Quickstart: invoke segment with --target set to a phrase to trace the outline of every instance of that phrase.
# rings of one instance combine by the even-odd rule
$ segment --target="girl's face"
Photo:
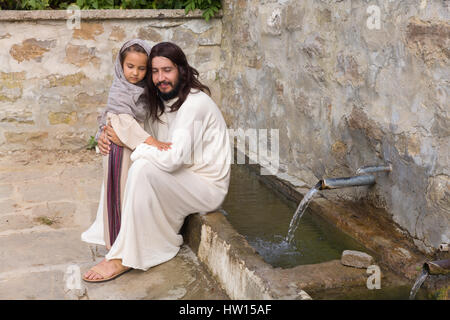
[[[144,79],[147,71],[147,60],[148,58],[146,54],[138,52],[132,52],[128,52],[123,62],[123,69],[126,80],[131,83],[135,84]]]

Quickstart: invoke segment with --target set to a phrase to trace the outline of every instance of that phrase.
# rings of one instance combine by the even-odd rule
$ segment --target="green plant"
[[[445,286],[447,287],[443,287],[434,292],[434,294],[432,295],[434,299],[439,300],[449,300],[450,296],[450,286]]]
[[[35,221],[37,221],[39,223],[44,224],[49,226],[52,225],[57,222],[59,218],[55,217],[40,216],[36,218],[35,217]]]
[[[221,7],[221,1],[219,0],[188,0],[184,3],[186,14],[190,11],[192,10],[199,9],[203,11],[202,15],[205,19],[207,21],[217,13]]]
[[[44,10],[49,8],[50,6],[49,1],[51,0],[19,0],[21,1],[13,0],[0,0],[0,9],[17,10]]]
[[[114,9],[114,1],[112,0],[77,0],[75,3],[79,8],[83,10],[92,9]]]
[[[23,1],[21,5],[23,9],[32,10],[44,10],[48,8],[49,8],[49,0],[25,0],[27,1]]]
[[[221,9],[221,0],[155,0],[151,1],[141,0],[0,0],[0,10],[38,10],[61,9],[66,9],[72,4],[76,4],[81,10],[94,9],[185,9],[186,14],[194,10],[199,9],[203,11],[202,15],[207,22]]]
[[[155,0],[151,1],[139,0],[122,0],[120,3],[120,8],[123,9],[183,9],[183,0]]]
[[[87,147],[85,147],[89,150],[94,150],[98,143],[96,142],[98,141],[96,141],[94,136],[90,136]]]

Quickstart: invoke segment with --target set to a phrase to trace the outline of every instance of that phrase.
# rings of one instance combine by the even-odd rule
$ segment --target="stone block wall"
[[[377,185],[372,188],[354,188],[323,192],[324,197],[370,201],[374,206],[387,209],[393,222],[402,230],[414,238],[417,246],[425,252],[431,253],[443,242],[449,242],[450,234],[450,159],[450,108],[448,100],[450,92],[450,20],[449,1],[389,0],[354,1],[348,0],[223,0],[222,68],[220,74],[222,105],[228,125],[234,128],[279,129],[280,151],[280,172],[296,178],[312,188],[321,177],[353,176],[359,166],[392,162],[393,172],[389,174],[377,174]]]
[[[174,41],[185,51],[189,62],[201,73],[201,80],[209,86],[214,100],[218,102],[220,98],[219,84],[216,76],[220,60],[221,30],[222,26],[220,18],[205,22],[198,11],[185,16],[184,10],[93,10],[81,11],[81,18],[79,26],[74,25],[74,14],[61,10],[57,11],[0,11],[0,152],[21,149],[37,148],[42,149],[75,149],[83,147],[88,143],[89,137],[95,135],[97,127],[97,116],[106,104],[109,90],[113,77],[113,65],[118,51],[125,41],[136,37],[147,40],[151,46],[161,41]]]

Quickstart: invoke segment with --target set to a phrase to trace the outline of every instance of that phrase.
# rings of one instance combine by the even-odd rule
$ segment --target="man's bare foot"
[[[116,259],[108,260],[104,259],[98,264],[92,268],[84,274],[83,279],[89,281],[101,281],[104,279],[109,279],[115,275],[121,274],[125,271],[131,269],[122,265],[122,259]]]

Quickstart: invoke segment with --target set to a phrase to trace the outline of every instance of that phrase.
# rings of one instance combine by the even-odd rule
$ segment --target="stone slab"
[[[133,270],[112,281],[101,283],[88,283],[81,281],[78,289],[73,285],[68,284],[69,275],[75,276],[71,269],[80,271],[76,277],[80,276],[94,264],[101,261],[101,257],[96,258],[96,261],[72,264],[55,265],[16,274],[12,273],[7,277],[3,277],[0,272],[0,299],[29,300],[35,299],[40,300],[44,299],[55,300],[69,299],[94,300],[112,299],[125,300],[167,299],[174,300],[183,299],[228,300],[228,297],[200,265],[195,255],[189,247],[183,245],[178,255],[170,261],[151,268],[147,271]],[[73,293],[78,291],[78,295]]]
[[[0,248],[0,273],[13,270],[39,266],[92,261],[92,255],[86,243],[84,246],[80,239],[82,230],[78,229],[69,229],[53,230],[49,227],[47,232],[40,231],[28,233],[17,233],[5,236],[0,236],[0,243],[2,244]]]
[[[31,217],[19,214],[16,214],[12,213],[14,214],[2,215],[0,217],[0,233],[4,231],[11,230],[15,230],[26,229],[31,228],[37,224],[37,223],[32,220]]]
[[[341,262],[343,265],[358,268],[366,268],[371,265],[372,265],[374,260],[373,257],[363,252],[351,250],[344,250],[341,257]]]

